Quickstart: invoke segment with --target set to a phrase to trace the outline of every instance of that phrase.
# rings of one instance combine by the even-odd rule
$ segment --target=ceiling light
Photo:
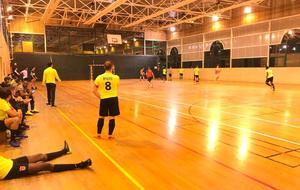
[[[170,26],[170,31],[173,32],[177,31],[176,30],[176,27],[172,26],[171,28]]]
[[[288,33],[290,35],[294,35],[294,31],[293,30],[289,30]]]
[[[11,12],[12,10],[12,6],[8,6],[7,8],[7,12]]]
[[[252,13],[252,7],[248,6],[244,8],[244,12],[245,14],[249,14]]]
[[[219,20],[219,16],[215,15],[212,16],[212,21],[215,22],[217,22]]]

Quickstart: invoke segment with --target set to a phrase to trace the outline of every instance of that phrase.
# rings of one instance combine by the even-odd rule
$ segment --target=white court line
[[[267,103],[265,102],[259,102],[261,103],[255,102],[251,102],[253,103],[247,103],[240,105],[224,106],[223,109],[224,107],[223,111],[225,109],[232,108],[236,108],[248,106],[264,105]],[[276,104],[285,103],[285,100],[272,100],[272,103],[278,103]]]
[[[262,119],[257,117],[245,115],[243,114],[239,114],[226,111],[220,110],[219,111],[221,112],[230,115],[246,118],[255,120],[278,125],[286,126],[288,127],[300,129],[300,126],[280,122],[268,120],[266,119]],[[199,108],[206,110],[214,110],[214,108],[207,108],[197,105],[188,104],[181,102],[175,101],[159,98],[153,98],[153,96],[145,95],[142,96],[151,97],[151,99],[162,100],[167,101],[173,103],[179,104],[187,106],[191,106]],[[136,94],[124,93],[123,94],[131,95],[135,95]]]
[[[262,136],[277,140],[284,142],[286,142],[295,145],[300,146],[300,143],[298,142],[291,141],[286,139],[270,135],[259,132],[252,130],[243,128],[236,126],[231,125],[221,122],[220,125],[221,125],[232,128],[237,129],[243,130],[247,132],[248,132]],[[164,107],[160,105],[159,106],[157,105],[152,104],[141,101],[138,100],[121,97],[118,97],[121,99],[134,102],[138,102],[138,103],[153,107],[159,109],[167,111],[172,111],[171,109]],[[193,117],[198,119],[211,122],[212,120],[201,117],[200,116],[192,115],[177,111],[176,113],[189,117]]]
[[[247,106],[264,105],[267,103],[265,102],[258,102],[260,103],[256,102],[251,102],[246,103],[242,105],[235,105],[227,106],[223,106],[224,109],[233,108],[243,107]],[[166,98],[166,96],[164,95],[155,94],[153,95],[147,95],[150,93],[146,93],[142,92],[144,93],[121,93],[119,94],[129,95],[144,96],[153,98],[151,97],[162,97],[160,98],[162,101],[162,98]],[[272,100],[272,103],[285,103],[285,100]],[[177,102],[179,104],[183,104],[185,103]],[[176,101],[172,101],[175,102],[176,104]],[[203,100],[205,99],[203,98],[202,98]],[[198,106],[196,105],[195,105],[196,107]],[[166,100],[169,101],[171,100]],[[190,103],[189,106],[191,105]],[[210,109],[212,109],[211,107]]]
[[[253,102],[251,102],[246,103],[242,105],[234,105],[222,107],[225,109],[239,107],[250,106],[255,105],[253,106],[258,105],[264,105],[267,103],[265,102],[259,102],[261,103]],[[133,94],[127,93],[130,95],[134,95],[132,94],[140,96],[142,95],[143,96],[148,96],[146,95],[150,93],[144,92],[140,93],[131,93]],[[166,98],[166,96],[164,95],[158,94],[154,94],[153,96],[153,94],[149,97],[157,97]],[[272,102],[281,103],[285,103],[285,100],[272,100]],[[213,90],[207,90],[210,91],[215,91]],[[177,83],[172,83],[175,84],[179,84]],[[124,94],[126,94],[125,92]]]

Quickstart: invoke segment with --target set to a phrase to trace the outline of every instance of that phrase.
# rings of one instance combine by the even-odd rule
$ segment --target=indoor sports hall
[[[0,0],[0,190],[101,190],[244,190],[300,190],[300,0]]]

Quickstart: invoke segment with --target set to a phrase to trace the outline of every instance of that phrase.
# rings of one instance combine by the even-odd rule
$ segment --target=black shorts
[[[100,104],[99,115],[104,117],[107,116],[116,116],[120,115],[118,99],[118,97],[113,97],[111,98],[101,99]]]
[[[180,73],[181,78],[183,75],[183,73]]]
[[[172,74],[169,74],[169,77],[172,77]]]
[[[28,158],[24,156],[25,157],[16,158],[18,159],[13,159],[13,166],[6,177],[4,178],[7,179],[13,179],[22,177],[30,175],[29,174],[29,168],[28,170],[29,165]]]
[[[268,78],[266,79],[266,83],[272,82],[273,84],[273,77]]]
[[[153,79],[153,77],[148,77],[147,79],[150,83]]]
[[[198,82],[199,80],[199,75],[194,75],[195,80]]]
[[[0,131],[6,131],[7,129],[6,125],[5,124],[4,120],[1,120],[0,123]]]

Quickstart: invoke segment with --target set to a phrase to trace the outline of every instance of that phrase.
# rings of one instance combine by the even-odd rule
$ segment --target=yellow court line
[[[86,133],[74,122],[61,110],[62,109],[57,108],[56,109],[61,116],[66,120],[76,129],[92,144],[97,148],[97,150],[101,152],[106,158],[126,176],[138,189],[143,190],[145,189],[140,183],[127,172],[124,168],[107,153]],[[44,99],[47,98],[40,92],[39,92]]]

